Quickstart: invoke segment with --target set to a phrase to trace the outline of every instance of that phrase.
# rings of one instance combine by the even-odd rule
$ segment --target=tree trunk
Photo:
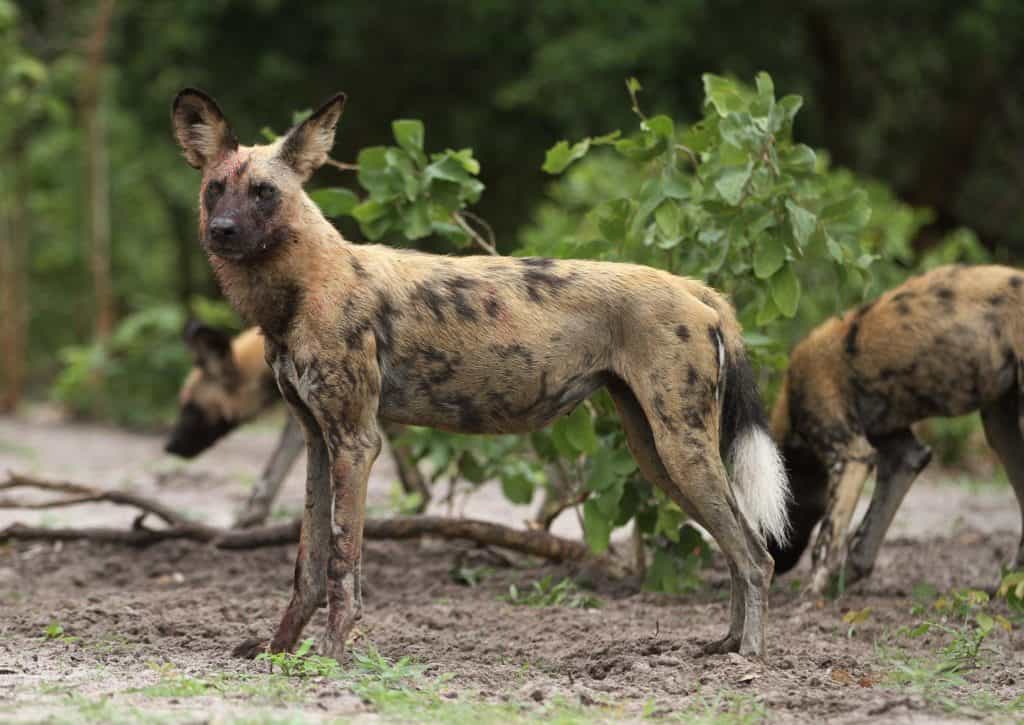
[[[86,194],[90,267],[92,273],[95,301],[95,338],[100,341],[108,340],[113,330],[115,315],[111,269],[109,183],[105,119],[102,108],[102,79],[107,41],[114,0],[98,0],[93,32],[88,41],[86,69],[82,80],[81,113],[84,136],[84,187]]]
[[[25,379],[28,305],[27,296],[27,269],[26,262],[28,227],[28,191],[29,185],[26,152],[27,133],[15,133],[10,154],[12,174],[10,178],[12,203],[3,205],[9,212],[0,211],[0,311],[0,357],[3,361],[0,394],[0,412],[13,412],[20,399]]]

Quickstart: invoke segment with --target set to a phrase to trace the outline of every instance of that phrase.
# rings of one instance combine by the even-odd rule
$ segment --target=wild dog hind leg
[[[707,524],[694,515],[696,507],[686,499],[683,493],[668,474],[657,450],[653,433],[644,412],[631,389],[622,380],[615,380],[608,385],[608,389],[616,405],[626,436],[628,445],[643,476],[668,494],[704,528],[708,529]],[[709,654],[739,651],[742,636],[745,616],[745,600],[742,581],[737,567],[729,560],[731,592],[729,629],[726,636],[705,646],[704,651]]]
[[[282,484],[290,471],[299,455],[306,448],[302,428],[293,416],[289,414],[276,446],[265,466],[244,507],[238,514],[234,524],[237,529],[260,525],[266,521]]]
[[[853,513],[865,482],[875,465],[875,451],[865,437],[858,436],[837,455],[831,457],[829,466],[828,501],[818,534],[812,549],[812,570],[808,590],[815,595],[825,594],[833,580],[844,567],[848,532]]]
[[[931,450],[921,442],[907,429],[872,441],[878,453],[876,483],[869,509],[851,541],[845,582],[849,584],[869,576],[873,568],[880,547],[897,511],[912,483],[931,460]]]
[[[1014,389],[996,401],[982,408],[981,415],[987,440],[999,457],[1004,466],[1009,480],[1014,489],[1021,513],[1022,531],[1020,543],[1013,562],[1013,569],[1024,569],[1024,437],[1020,415],[1022,407],[1018,391]]]

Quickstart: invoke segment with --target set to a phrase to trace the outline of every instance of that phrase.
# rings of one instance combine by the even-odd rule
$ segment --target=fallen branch
[[[36,527],[15,523],[0,531],[0,540],[37,540],[54,541],[87,540],[142,547],[163,541],[177,539],[208,543],[223,549],[245,549],[299,542],[300,520],[246,529],[229,529],[193,522],[151,498],[132,493],[94,488],[74,483],[48,480],[11,472],[7,481],[0,483],[0,490],[27,488],[68,495],[68,497],[45,502],[17,502],[10,499],[0,499],[0,508],[35,509],[74,505],[87,502],[106,502],[131,506],[142,511],[130,528],[96,527],[68,528]],[[407,539],[428,536],[469,541],[484,545],[495,546],[555,561],[595,562],[607,566],[611,559],[593,554],[585,544],[553,535],[545,531],[516,529],[496,523],[470,519],[456,519],[436,516],[417,515],[367,519],[364,526],[364,538],[379,540]],[[150,513],[161,519],[168,525],[160,528],[145,527],[145,519]]]

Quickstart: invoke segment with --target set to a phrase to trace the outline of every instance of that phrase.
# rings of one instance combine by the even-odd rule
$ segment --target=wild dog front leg
[[[361,561],[367,482],[370,470],[380,450],[380,438],[375,425],[368,429],[341,437],[340,444],[332,449],[331,478],[332,482],[331,539],[327,567],[328,623],[322,650],[324,655],[340,660],[345,655],[345,645],[353,627],[362,615],[361,580]]]
[[[269,516],[271,507],[285,478],[288,474],[300,453],[305,449],[304,438],[301,427],[293,416],[289,415],[285,426],[280,435],[277,445],[263,471],[243,509],[239,513],[234,523],[235,528],[244,528],[262,524]]]
[[[825,594],[832,580],[840,571],[845,563],[847,537],[851,519],[864,483],[874,467],[874,451],[866,439],[858,438],[833,459],[829,472],[829,491],[826,512],[812,550],[812,571],[808,590],[816,595]]]
[[[931,460],[931,450],[919,441],[909,429],[874,441],[878,452],[877,480],[869,509],[850,543],[846,580],[848,584],[870,576],[880,547],[897,511],[912,483]]]
[[[281,382],[282,392],[294,415],[300,420],[305,435],[307,451],[307,475],[305,504],[294,576],[292,597],[270,646],[272,652],[291,651],[312,615],[323,602],[326,594],[328,557],[331,535],[331,480],[328,450],[320,427],[310,412],[301,401],[290,384]]]

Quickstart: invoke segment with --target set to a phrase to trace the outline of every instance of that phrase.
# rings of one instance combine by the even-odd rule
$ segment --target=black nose
[[[227,239],[236,235],[237,231],[237,225],[233,219],[226,217],[216,217],[209,222],[209,231],[212,237],[219,240]]]

